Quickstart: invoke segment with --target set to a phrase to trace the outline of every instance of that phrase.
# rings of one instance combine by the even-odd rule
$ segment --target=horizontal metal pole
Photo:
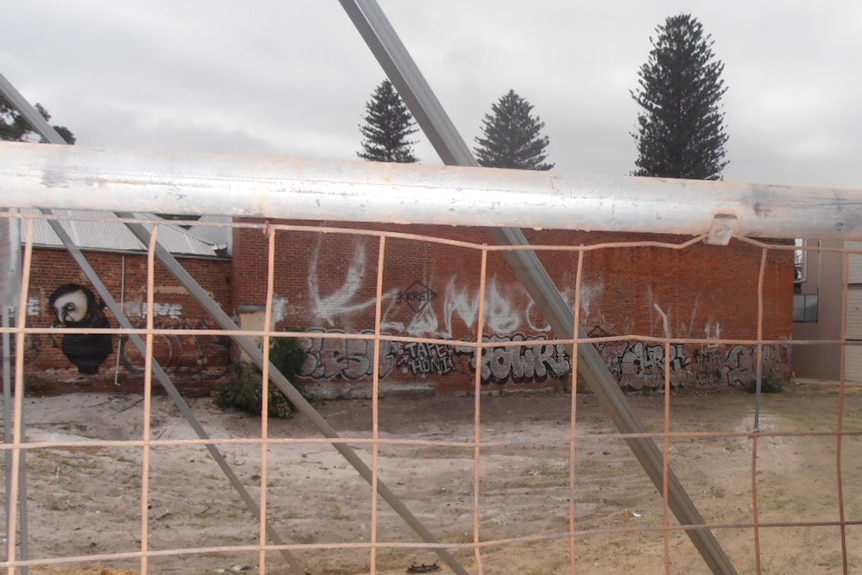
[[[837,189],[591,175],[465,167],[139,151],[38,144],[0,143],[0,203],[6,207],[119,211],[150,211],[190,215],[217,215],[340,221],[668,233],[690,235],[708,234],[715,215],[735,216],[734,236],[782,238],[862,239],[862,190]]]

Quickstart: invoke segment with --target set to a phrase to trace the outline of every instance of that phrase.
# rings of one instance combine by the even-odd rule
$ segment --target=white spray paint
[[[169,317],[172,319],[179,319],[183,313],[183,305],[179,303],[163,303],[155,302],[153,308],[155,317]],[[128,316],[132,317],[136,316],[141,317],[147,317],[148,307],[147,303],[143,302],[125,302],[123,306],[124,313]]]
[[[326,296],[321,295],[318,270],[318,262],[320,246],[316,248],[312,256],[308,274],[308,282],[312,311],[318,319],[330,325],[334,325],[336,318],[340,316],[351,315],[374,305],[374,299],[356,303],[353,302],[362,285],[366,270],[365,241],[357,241],[354,246],[354,251],[344,284],[333,292]]]
[[[669,339],[672,337],[667,316],[665,313],[657,303],[653,303],[653,307],[661,317],[663,326],[664,336],[665,338]]]
[[[584,282],[581,287],[581,306],[585,316],[589,316],[591,312],[591,307],[594,299],[601,296],[604,288],[604,280],[600,280],[595,283],[591,284]],[[573,301],[569,306],[573,305]]]
[[[382,329],[390,333],[401,332],[416,337],[452,338],[460,326],[475,330],[479,314],[479,292],[477,288],[457,285],[457,273],[450,277],[440,295],[443,299],[442,318],[438,316],[439,306],[427,305],[407,322],[403,322],[403,308],[397,305],[398,289],[393,289],[383,295]],[[338,320],[348,318],[375,305],[375,298],[357,299],[365,281],[367,272],[366,259],[367,241],[359,240],[354,244],[353,255],[343,283],[327,295],[321,293],[321,275],[318,267],[319,245],[312,255],[308,276],[311,310],[317,320],[327,326],[334,326]],[[494,277],[486,283],[485,318],[487,333],[503,336],[520,332],[526,327],[534,333],[548,332],[552,328],[546,323],[539,325],[535,304],[521,285],[509,287],[502,284]],[[581,299],[584,310],[588,314],[595,299],[601,295],[605,284],[601,281],[592,284],[582,284]],[[287,301],[275,312],[277,319],[283,319]],[[570,306],[573,299],[572,289],[567,289],[564,296]]]
[[[719,322],[713,322],[713,318],[710,318],[706,325],[704,329],[705,337],[707,339],[713,339],[717,340],[721,339],[721,326]],[[717,344],[710,344],[710,347],[717,347]]]
[[[280,297],[274,297],[272,305],[272,315],[273,323],[276,324],[284,319],[289,301],[288,298]]]
[[[39,297],[29,297],[27,303],[27,316],[37,316],[41,314],[41,303]]]

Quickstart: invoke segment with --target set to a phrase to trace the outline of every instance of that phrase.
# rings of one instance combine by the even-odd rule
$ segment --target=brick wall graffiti
[[[42,311],[41,300],[37,297],[29,297],[27,301],[27,316],[37,316],[41,315]]]
[[[396,365],[402,366],[413,375],[445,375],[457,369],[457,358],[454,346],[416,342],[395,344],[394,350],[397,355]]]
[[[525,342],[519,346],[497,346],[487,349],[481,358],[482,383],[525,383],[545,381],[550,378],[559,379],[566,377],[571,370],[571,362],[562,345],[547,343],[545,335],[530,336],[520,333],[507,338],[495,336],[485,340],[492,342]],[[373,378],[374,360],[374,342],[370,340],[342,339],[335,337],[312,337],[303,338],[303,348],[307,357],[301,372],[302,376],[318,381],[340,378],[351,381]],[[386,342],[381,358],[380,378],[384,379],[397,368],[400,373],[415,376],[443,376],[459,370],[460,357],[468,358],[470,370],[476,370],[475,351],[473,347],[413,342]],[[345,334],[342,330],[311,329],[310,333]],[[371,331],[362,332],[371,335]]]
[[[433,282],[427,279],[413,279],[383,293],[383,314],[381,325],[384,332],[405,334],[416,337],[453,338],[466,329],[475,329],[479,308],[479,294],[476,285],[455,273]],[[331,328],[349,326],[352,318],[374,307],[375,299],[362,290],[371,280],[367,263],[367,241],[357,241],[342,279],[336,282],[322,280],[329,273],[319,265],[319,246],[312,254],[307,275],[309,306],[313,324]],[[485,318],[487,333],[506,335],[518,332],[545,333],[550,331],[550,326],[544,321],[538,321],[538,312],[523,286],[491,277],[487,282]],[[604,286],[601,281],[582,287],[582,298],[587,306],[602,293]],[[571,289],[565,289],[566,300],[574,301],[574,294]]]
[[[395,304],[406,304],[412,309],[415,314],[419,314],[425,309],[427,305],[437,297],[437,293],[421,281],[416,280],[406,289],[397,292],[395,298]]]
[[[375,298],[363,298],[359,295],[366,275],[366,241],[357,241],[347,270],[342,285],[337,287],[333,286],[331,281],[321,281],[321,277],[327,278],[327,270],[320,271],[318,262],[320,246],[316,248],[313,254],[309,268],[307,278],[311,308],[315,317],[326,325],[334,326],[339,319],[356,314],[374,306]]]
[[[723,385],[734,387],[745,387],[756,379],[757,359],[757,347],[750,345],[696,347],[690,350],[680,343],[670,344],[670,360],[671,382],[674,386],[694,383],[704,387]],[[609,342],[596,342],[596,346],[611,372],[622,385],[636,389],[660,386],[664,384],[666,360],[664,344],[654,344],[637,341],[613,341]],[[785,369],[780,346],[766,344],[763,348],[763,374],[782,373]],[[597,325],[589,333],[589,337],[611,337]]]
[[[302,346],[307,356],[299,375],[316,380],[331,380],[335,378],[341,378],[352,381],[372,378],[374,373],[375,341],[371,340],[345,339],[334,337],[311,337],[302,338]],[[385,347],[381,357],[380,378],[385,378],[392,370],[395,364],[395,352],[390,344]],[[309,329],[307,333],[336,334],[346,334],[344,330]],[[374,334],[369,330],[363,330],[361,334]]]
[[[307,356],[299,375],[318,381],[327,381],[339,378],[351,381],[372,379],[374,371],[374,340],[345,339],[336,337],[312,337],[302,338],[302,347]],[[379,377],[384,380],[396,367],[402,373],[414,376],[445,375],[457,370],[457,356],[454,346],[416,342],[384,342]],[[338,335],[347,333],[342,330],[331,330],[316,328],[307,332]],[[360,334],[373,335],[373,330],[364,330]]]
[[[105,313],[105,305],[88,287],[75,283],[67,283],[59,286],[50,294],[48,305],[55,317],[50,327],[106,329],[112,327]],[[80,375],[95,375],[107,357],[113,353],[113,335],[102,333],[72,333],[60,335],[61,348],[65,357],[75,365]]]
[[[227,374],[230,358],[230,339],[224,336],[186,335],[179,333],[158,334],[154,337],[153,350],[153,357],[169,375],[184,377],[188,376],[201,377],[205,379],[217,379]],[[120,363],[128,372],[138,374],[143,373],[145,368],[144,358],[132,342],[123,336],[120,343]],[[180,331],[189,329],[202,330],[211,328],[202,320],[194,322],[168,317],[157,317],[154,321],[154,328]],[[136,327],[146,327],[146,318],[137,318],[129,320]]]
[[[756,380],[757,372],[757,347],[749,345],[732,345],[728,350],[717,349],[695,350],[694,355],[696,366],[696,382],[702,386],[728,385],[732,387],[744,388]],[[763,374],[780,373],[785,370],[778,345],[764,345],[763,350]]]
[[[756,378],[756,347],[745,345],[698,347],[676,343],[670,344],[668,361],[665,345],[638,341],[597,342],[596,346],[613,376],[622,386],[636,390],[664,386],[666,365],[670,366],[671,384],[675,386],[696,384],[703,387],[722,385],[745,387]],[[485,343],[514,342],[521,345],[496,345],[485,349],[480,364],[482,384],[525,384],[564,379],[571,375],[572,362],[563,345],[549,342],[544,334],[530,335],[520,332],[510,336],[486,336]],[[346,380],[351,381],[369,380],[374,375],[374,342],[370,340],[343,339],[336,337],[314,337],[313,333],[346,334],[343,330],[318,329],[308,330],[312,335],[303,339],[303,348],[307,356],[300,375],[316,381]],[[476,371],[476,351],[472,346],[384,341],[380,370],[381,381],[394,375],[413,377],[446,376],[458,371]],[[780,346],[764,346],[764,374],[783,373],[784,367]],[[588,334],[592,337],[609,336],[602,329],[596,328]],[[360,333],[372,335],[371,330]]]
[[[164,303],[154,302],[153,307],[155,316],[166,316],[175,319],[180,319],[183,315],[183,305],[179,303]],[[139,301],[132,301],[123,303],[123,312],[130,317],[138,316],[145,317],[148,315],[148,303]]]
[[[562,344],[548,343],[545,335],[527,336],[521,332],[509,337],[490,336],[485,338],[485,342],[525,342],[519,346],[498,346],[485,349],[481,362],[481,379],[483,384],[495,383],[500,384],[511,382],[518,383],[525,383],[546,381],[550,378],[561,379],[567,376],[571,369],[571,360]],[[470,368],[476,370],[475,348],[462,346],[457,348],[458,353],[471,356]]]
[[[476,280],[467,269],[457,266],[436,267],[432,265],[411,267],[404,275],[388,271],[382,295],[380,326],[384,333],[413,338],[438,338],[455,342],[436,346],[413,343],[389,342],[381,360],[380,377],[406,380],[422,377],[438,377],[467,382],[467,374],[479,368],[483,384],[525,384],[570,376],[572,365],[563,346],[548,343],[552,330],[522,285],[503,272],[490,272],[484,290],[484,313],[480,313],[480,296]],[[608,332],[664,334],[682,338],[704,337],[710,340],[738,331],[734,316],[706,309],[699,291],[706,288],[699,283],[682,298],[651,285],[642,286],[637,297],[624,296],[631,308],[623,315],[611,306],[628,292],[621,288],[621,277],[596,273],[580,287],[581,320],[598,326],[592,336],[610,336]],[[662,344],[632,340],[596,343],[609,369],[621,386],[637,389],[662,386],[667,375],[673,385],[747,385],[755,376],[755,350],[749,346]],[[344,251],[345,257],[334,261],[319,245],[311,250],[307,277],[308,299],[306,324],[351,334],[370,325],[376,271],[369,256],[372,245],[368,239],[355,239]],[[307,344],[306,376],[318,380],[359,380],[373,376],[373,343],[313,338]],[[480,315],[485,319],[481,331],[493,342],[510,342],[517,345],[496,345],[477,359],[474,349],[457,343],[475,338]],[[765,353],[765,374],[783,370],[783,345]],[[576,299],[570,276],[563,274],[558,283],[565,300],[572,306]],[[663,263],[662,255],[650,252],[647,256]]]
[[[696,382],[699,386],[706,387],[719,385],[725,381],[725,377],[728,371],[725,361],[725,353],[717,349],[712,348],[704,350],[694,350],[694,359],[696,366],[695,374]]]
[[[663,383],[665,376],[665,346],[661,344],[649,344],[637,341],[625,343],[625,350],[619,355],[611,359],[610,366],[612,372],[619,381],[637,389],[643,385],[642,380]],[[692,364],[692,358],[685,353],[683,344],[670,344],[670,368],[672,373],[684,372]],[[677,379],[676,383],[682,383]]]

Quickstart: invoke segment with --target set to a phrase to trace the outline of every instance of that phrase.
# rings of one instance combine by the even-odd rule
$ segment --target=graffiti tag
[[[544,335],[527,336],[521,332],[508,337],[493,336],[484,340],[488,342],[524,342],[524,345],[486,347],[481,358],[481,379],[483,384],[512,382],[521,383],[545,381],[549,378],[562,379],[571,372],[571,361],[562,344],[549,343]],[[461,346],[457,350],[459,354],[472,355],[470,366],[473,370],[477,369],[474,347]]]

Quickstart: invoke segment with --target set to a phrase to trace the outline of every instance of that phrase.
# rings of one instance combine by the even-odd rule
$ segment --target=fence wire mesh
[[[847,319],[834,339],[790,340],[793,285],[779,285],[799,248],[793,244],[745,239],[708,249],[742,271],[715,285],[726,292],[685,296],[676,271],[702,257],[703,239],[574,235],[571,241],[517,248],[486,245],[478,232],[453,232],[454,240],[414,233],[248,221],[213,226],[263,237],[261,266],[243,273],[264,302],[241,317],[239,334],[258,339],[265,361],[260,372],[262,410],[255,416],[218,408],[201,390],[215,392],[201,366],[221,363],[200,340],[235,337],[238,331],[212,327],[213,321],[166,322],[158,314],[160,296],[181,294],[156,261],[156,242],[169,224],[150,218],[129,220],[152,225],[151,241],[138,265],[147,282],[136,303],[141,319],[133,328],[57,327],[45,296],[61,281],[87,284],[79,270],[42,272],[44,246],[33,244],[37,221],[71,217],[1,213],[22,223],[22,288],[12,320],[1,327],[13,350],[4,358],[7,424],[3,446],[6,487],[6,571],[102,568],[163,572],[375,573],[457,571],[472,573],[687,573],[708,571],[686,532],[711,529],[739,573],[849,573],[860,566],[862,483],[862,396],[845,375]],[[535,310],[522,311],[532,331],[511,321],[502,250],[533,249],[565,284],[576,322],[590,337],[556,340]],[[270,416],[270,349],[274,339],[299,339],[306,356],[296,382],[337,436],[325,436],[301,413],[287,420]],[[115,388],[94,386],[62,366],[61,348],[48,343],[61,337],[113,334],[118,357],[123,340],[138,334],[146,345],[135,371],[110,355],[99,373]],[[576,374],[580,347],[594,344],[645,426],[642,434],[619,433]],[[793,379],[793,349],[840,348],[839,377],[829,382]],[[187,404],[208,433],[201,438],[154,374],[160,361],[180,384],[189,373],[188,357],[198,362]],[[705,519],[703,525],[680,525],[667,507],[672,468]],[[657,490],[627,446],[640,436],[654,440],[663,454],[663,478]],[[841,254],[846,276],[858,250],[806,247],[808,252]],[[109,287],[129,311],[127,288],[115,280]],[[851,283],[843,282],[842,317],[846,317]],[[605,291],[605,310],[597,310],[597,285]],[[247,360],[233,347],[227,364]],[[737,323],[712,319],[747,315]],[[447,264],[427,271],[444,254]],[[470,285],[452,284],[457,273]],[[407,521],[398,504],[422,527]]]

